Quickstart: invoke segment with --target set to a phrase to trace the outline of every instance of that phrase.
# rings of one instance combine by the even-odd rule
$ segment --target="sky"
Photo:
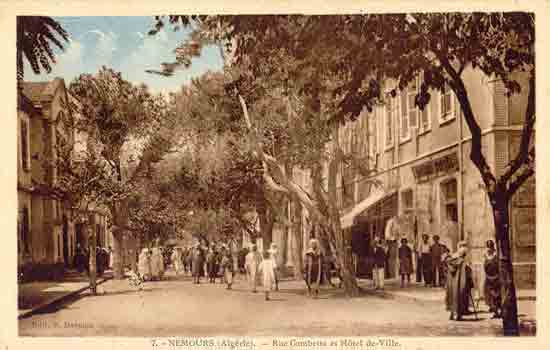
[[[43,72],[39,75],[34,74],[27,61],[25,69],[25,79],[29,81],[44,81],[59,77],[64,78],[67,85],[75,78],[83,73],[95,73],[104,65],[122,73],[123,78],[134,83],[146,83],[154,93],[162,92],[166,93],[176,91],[191,79],[211,70],[218,70],[222,68],[222,60],[218,49],[213,47],[205,48],[200,58],[194,59],[190,68],[177,71],[171,78],[145,72],[146,69],[159,69],[162,62],[171,62],[175,61],[174,49],[187,38],[188,33],[182,30],[175,32],[168,26],[155,36],[146,35],[148,31],[153,28],[154,18],[150,17],[54,17],[70,35],[70,42],[65,44],[65,51],[55,49],[57,62],[49,75]]]

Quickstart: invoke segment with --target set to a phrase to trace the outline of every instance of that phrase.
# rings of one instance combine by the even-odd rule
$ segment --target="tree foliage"
[[[42,16],[17,16],[16,20],[17,40],[16,46],[17,48],[17,75],[18,81],[22,81],[24,77],[24,58],[28,61],[35,74],[40,74],[42,69],[49,73],[52,71],[52,63],[55,64],[56,60],[52,47],[55,46],[62,50],[64,49],[62,41],[68,42],[70,36],[59,23],[50,17]]]

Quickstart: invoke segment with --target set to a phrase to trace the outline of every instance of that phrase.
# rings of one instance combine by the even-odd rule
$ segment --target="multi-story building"
[[[62,270],[72,264],[77,244],[77,231],[75,225],[75,211],[71,203],[64,199],[57,186],[60,170],[57,162],[60,148],[74,145],[75,132],[71,125],[72,112],[67,102],[68,95],[63,78],[57,78],[48,82],[21,82],[18,98],[18,216],[19,267],[25,271],[42,271],[37,274],[42,275],[52,269]]]
[[[492,210],[478,170],[470,159],[471,134],[465,122],[458,102],[451,91],[432,92],[430,102],[422,112],[414,104],[414,98],[420,83],[418,79],[394,98],[388,97],[386,104],[378,106],[370,113],[365,112],[361,118],[343,127],[340,134],[342,147],[358,156],[375,173],[364,177],[350,165],[342,165],[339,204],[343,209],[342,226],[352,231],[354,245],[368,244],[374,236],[382,236],[393,242],[387,276],[395,277],[397,266],[397,239],[404,237],[414,244],[422,234],[439,235],[443,243],[454,251],[459,240],[468,240],[471,251],[471,260],[479,286],[483,280],[482,261],[486,241],[495,237]],[[464,70],[464,79],[472,107],[482,131],[483,153],[494,173],[499,176],[516,154],[519,146],[527,100],[527,91],[507,97],[502,82],[490,79],[479,70]],[[535,285],[535,180],[533,176],[515,196],[510,205],[512,247],[516,284],[524,286]],[[387,82],[388,91],[395,86]],[[361,265],[369,264],[367,258]]]

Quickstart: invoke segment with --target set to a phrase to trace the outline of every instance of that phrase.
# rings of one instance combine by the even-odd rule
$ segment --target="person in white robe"
[[[151,267],[152,269],[151,262],[151,258],[150,254],[149,249],[145,248],[143,248],[139,256],[138,263],[138,272],[145,282],[146,281],[151,279]]]
[[[262,260],[261,256],[257,249],[257,245],[252,245],[251,250],[247,255],[245,261],[245,266],[247,273],[248,280],[253,292],[256,293],[258,284],[258,268]]]
[[[265,293],[265,299],[266,301],[270,300],[269,295],[270,291],[274,289],[276,281],[275,276],[275,263],[273,259],[272,260],[268,251],[264,252],[264,257],[263,261],[259,264],[258,268],[258,272],[261,274],[262,280],[263,289]]]

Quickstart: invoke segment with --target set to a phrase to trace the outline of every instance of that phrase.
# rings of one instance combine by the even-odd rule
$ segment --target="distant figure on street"
[[[209,249],[206,256],[206,260],[207,272],[209,280],[209,283],[215,283],[216,273],[217,275],[216,266],[216,255],[213,248],[209,248]]]
[[[263,255],[263,261],[259,264],[258,270],[262,277],[262,281],[263,289],[265,293],[265,300],[268,301],[269,299],[269,294],[272,289],[274,289],[276,282],[275,271],[276,265],[269,252],[270,251],[265,251]]]
[[[144,279],[142,280],[147,281],[151,279],[151,259],[149,250],[147,248],[143,248],[139,256],[138,263],[138,269],[139,275]]]
[[[419,245],[418,249],[420,256],[420,264],[417,268],[421,269],[424,282],[426,287],[432,286],[432,263],[431,246],[429,240],[429,235],[423,233],[422,240]]]
[[[98,276],[102,276],[104,271],[105,265],[105,257],[104,252],[102,248],[98,246],[97,248],[96,246],[96,271]]]
[[[497,255],[497,250],[496,252],[494,241],[488,240],[486,243],[487,250],[484,254],[484,269],[485,273],[484,292],[485,301],[490,310],[493,314],[492,318],[501,318],[501,285],[499,275],[499,271]]]
[[[161,280],[163,276],[164,272],[164,261],[162,253],[160,249],[161,248],[156,247],[152,249],[151,260],[151,275],[152,279],[157,280]]]
[[[255,294],[257,292],[258,278],[259,278],[258,273],[258,269],[260,264],[262,260],[262,256],[260,254],[257,250],[257,246],[255,244],[251,246],[251,251],[247,254],[246,259],[245,266],[247,273],[248,280],[250,284],[252,290]]]
[[[374,251],[373,277],[374,282],[375,290],[384,290],[385,269],[387,254],[387,248],[380,237],[378,237],[375,242]]]
[[[271,243],[270,249],[268,250],[269,256],[269,260],[270,258],[273,262],[274,266],[275,286],[275,290],[278,291],[279,289],[278,285],[280,276],[280,271],[278,266],[278,262],[279,254],[278,249],[276,243]]]
[[[440,243],[440,238],[438,235],[434,235],[433,238],[434,243],[430,246],[430,253],[432,257],[432,275],[431,273],[433,287],[444,287],[444,272],[442,258],[448,247]]]
[[[192,274],[194,279],[194,283],[196,284],[200,284],[200,278],[203,274],[204,258],[203,251],[200,245],[198,244],[193,248],[192,255]]]
[[[473,285],[472,270],[467,264],[465,259],[467,254],[467,244],[464,240],[458,243],[458,249],[456,253],[447,257],[446,263],[448,267],[448,271],[449,275],[447,280],[446,297],[446,307],[449,312],[450,310],[450,320],[462,321],[462,316],[469,313],[469,308],[471,297],[471,292]]]
[[[74,264],[78,272],[81,273],[87,268],[85,266],[87,263],[85,254],[83,250],[80,246],[80,244],[77,245],[75,256],[74,259]]]
[[[305,255],[304,262],[304,272],[305,276],[304,277],[308,290],[308,295],[317,298],[319,293],[319,289],[321,281],[322,269],[323,258],[320,250],[319,241],[316,239],[311,239],[309,243],[309,248]]]
[[[222,258],[221,263],[221,268],[224,280],[227,286],[226,289],[230,290],[232,287],[233,280],[234,274],[234,266],[231,251],[227,250],[226,249],[225,254]]]
[[[108,262],[108,266],[111,271],[113,267],[114,258],[113,260],[113,250],[111,246],[109,246],[108,249],[108,257],[109,255]]]
[[[401,288],[404,288],[406,284],[410,285],[410,276],[412,272],[412,251],[408,244],[408,240],[405,238],[401,238],[401,245],[398,250],[399,260],[399,271],[401,278]]]
[[[171,257],[171,262],[177,276],[183,270],[181,253],[181,249],[179,247],[175,247],[172,252]]]

